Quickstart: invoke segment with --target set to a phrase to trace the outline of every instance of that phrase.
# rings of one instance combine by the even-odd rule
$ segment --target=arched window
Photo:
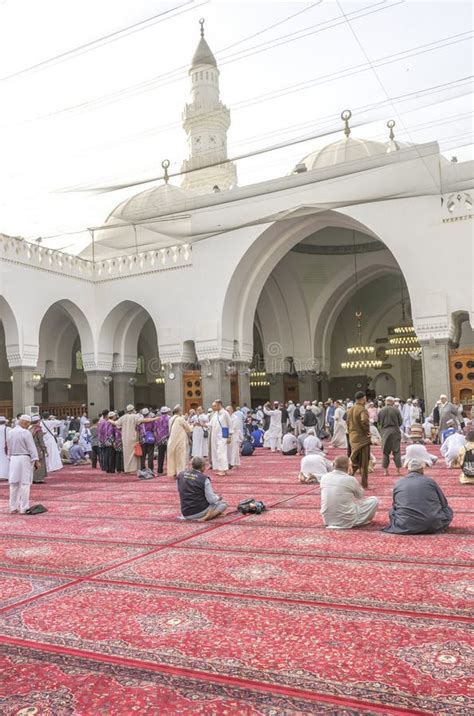
[[[76,370],[83,370],[84,368],[83,363],[82,354],[81,350],[77,350],[75,354],[75,366]]]
[[[136,373],[142,376],[145,372],[145,359],[143,355],[139,355],[137,359]]]

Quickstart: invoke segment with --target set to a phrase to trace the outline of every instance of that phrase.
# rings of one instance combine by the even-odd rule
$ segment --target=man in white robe
[[[403,407],[402,412],[403,423],[402,424],[403,431],[407,434],[409,433],[409,430],[412,423],[412,401],[409,397]]]
[[[199,406],[196,411],[196,414],[191,419],[192,431],[192,442],[191,457],[208,457],[208,433],[209,417],[203,412],[203,408]]]
[[[232,406],[227,406],[226,410],[230,416],[231,426],[230,434],[231,436],[231,442],[227,445],[228,453],[228,462],[230,467],[236,467],[240,466],[240,448],[243,438],[243,423],[237,414],[238,411],[234,412]]]
[[[144,418],[144,416],[135,412],[134,406],[130,404],[126,409],[126,413],[113,423],[120,429],[122,438],[124,467],[124,473],[128,474],[132,474],[138,471],[140,463],[140,458],[134,454],[135,445],[138,439],[137,430],[138,426],[142,423],[147,423],[154,422],[155,418]]]
[[[417,444],[407,445],[406,452],[402,459],[402,463],[403,467],[407,467],[408,463],[412,460],[417,460],[427,466],[430,467],[437,462],[437,456],[429,453],[423,444],[415,443]]]
[[[9,510],[11,514],[17,513],[24,514],[29,507],[29,500],[30,488],[33,478],[34,468],[38,463],[38,454],[32,434],[28,429],[31,423],[31,418],[27,415],[21,415],[15,428],[11,430],[7,437],[7,447],[10,460],[9,471],[10,496],[9,505]]]
[[[441,446],[440,451],[445,460],[446,466],[450,469],[455,467],[459,467],[458,461],[460,449],[465,446],[466,441],[464,435],[460,433],[454,433],[445,439],[445,440]]]
[[[61,426],[61,421],[55,419],[54,415],[50,415],[49,418],[41,421],[43,433],[43,437],[46,449],[46,468],[48,473],[60,470],[63,466],[58,445],[56,441],[55,431]]]
[[[0,480],[8,480],[9,470],[9,457],[8,457],[6,444],[7,436],[10,432],[11,429],[7,426],[7,422],[5,416],[0,416]]]
[[[228,457],[228,450],[227,446],[231,443],[231,421],[229,413],[223,408],[221,400],[215,400],[212,404],[213,413],[210,422],[210,427],[211,431],[210,438],[212,468],[217,471],[220,476],[226,475],[229,468]]]
[[[268,430],[268,442],[271,452],[274,452],[281,449],[282,431],[282,414],[279,408],[279,404],[276,400],[272,410],[269,401],[265,404],[263,409],[265,414],[270,417],[270,422]]]
[[[364,499],[364,491],[356,479],[348,474],[349,460],[348,456],[340,455],[334,460],[334,470],[322,476],[320,484],[321,488],[321,514],[326,527],[333,529],[349,529],[367,524],[374,518],[378,505],[378,497],[372,496]]]

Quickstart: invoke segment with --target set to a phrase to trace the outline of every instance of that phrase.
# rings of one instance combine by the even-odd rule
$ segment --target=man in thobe
[[[323,453],[317,454],[310,454],[303,457],[301,461],[299,477],[299,481],[302,483],[311,483],[320,482],[323,475],[324,475],[333,469],[333,463],[326,459]]]
[[[268,419],[269,417],[268,436],[268,442],[271,452],[275,452],[281,448],[282,430],[282,415],[278,401],[275,401],[272,409],[269,401],[264,406],[264,412]]]
[[[41,421],[43,432],[43,437],[47,452],[46,457],[46,468],[48,473],[54,472],[63,468],[63,465],[56,439],[55,432],[60,426],[60,421],[56,419],[54,415],[50,415],[48,418]]]
[[[402,459],[402,464],[406,468],[410,461],[414,459],[420,462],[424,465],[430,467],[437,462],[437,456],[429,454],[424,444],[416,443],[411,445],[407,446],[405,454]]]
[[[333,471],[322,476],[320,481],[321,493],[321,514],[326,527],[334,529],[347,529],[368,524],[373,518],[378,506],[378,498],[374,496],[364,499],[364,491],[354,477],[348,474],[349,459],[345,454],[335,458]]]
[[[441,446],[440,451],[445,460],[446,466],[450,469],[455,467],[459,467],[458,461],[460,449],[465,446],[465,438],[463,434],[455,432],[445,439]]]
[[[448,401],[447,396],[443,394],[444,395],[440,395],[439,416],[439,435],[450,426],[447,424],[452,420],[455,427],[457,428],[459,416],[458,407],[453,403]]]
[[[335,402],[334,403],[330,397],[327,402],[327,406],[325,418],[325,421],[329,429],[330,434],[332,437],[334,430],[334,417],[337,406]]]
[[[393,460],[395,464],[398,476],[400,474],[401,462],[400,445],[401,447],[401,434],[400,429],[402,422],[402,418],[399,410],[394,407],[394,398],[388,395],[385,401],[385,406],[380,411],[378,415],[378,425],[381,436],[383,455],[382,464],[385,476],[389,476],[389,471],[390,455],[393,455]]]
[[[8,480],[9,468],[9,460],[7,452],[7,436],[10,431],[10,429],[7,425],[6,417],[0,415],[0,480]]]
[[[364,488],[368,488],[368,474],[370,455],[370,447],[371,441],[369,416],[365,406],[366,400],[365,392],[359,391],[355,395],[355,403],[352,408],[348,411],[347,424],[349,440],[351,451],[350,457],[352,474],[356,473],[359,469],[361,476],[361,483]]]
[[[40,422],[40,415],[33,415],[31,419],[31,424],[30,431],[32,435],[38,455],[38,460],[35,467],[33,477],[33,483],[44,483],[47,475],[46,462],[46,447],[44,442],[43,431]]]
[[[142,423],[154,422],[154,418],[144,418],[142,414],[137,414],[133,405],[129,404],[126,408],[126,412],[113,424],[121,430],[123,450],[124,472],[127,474],[132,474],[138,471],[140,462],[140,458],[135,455],[134,451],[137,440],[137,428]]]
[[[294,430],[295,426],[295,417],[294,415],[296,407],[292,400],[288,401],[287,409],[289,422],[292,429]]]
[[[29,507],[29,497],[34,468],[38,460],[38,455],[32,434],[29,430],[31,419],[29,415],[21,415],[15,428],[11,430],[7,437],[7,447],[10,460],[9,473],[10,492],[9,509],[11,514],[17,513],[24,514]]]
[[[403,426],[403,431],[407,434],[409,433],[409,429],[411,425],[412,419],[412,401],[409,397],[402,408]]]
[[[240,446],[243,439],[243,431],[242,422],[233,410],[232,406],[227,406],[226,410],[230,417],[231,427],[230,433],[231,441],[227,446],[229,467],[231,468],[240,466]]]
[[[435,480],[423,474],[423,462],[416,460],[411,460],[408,464],[408,475],[398,480],[394,487],[393,494],[393,505],[389,513],[390,525],[382,531],[397,534],[412,534],[435,533],[445,531],[453,519],[453,512],[449,505],[443,492]]]
[[[218,475],[223,476],[227,474],[229,468],[228,457],[228,450],[227,446],[231,443],[231,421],[229,413],[223,408],[221,400],[217,400],[212,403],[213,413],[210,422],[210,439],[212,468],[217,471]]]

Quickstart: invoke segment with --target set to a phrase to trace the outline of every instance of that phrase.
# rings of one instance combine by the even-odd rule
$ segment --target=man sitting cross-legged
[[[188,520],[192,520],[207,521],[219,516],[224,512],[227,507],[227,503],[223,501],[221,497],[215,494],[212,487],[210,478],[203,473],[204,465],[204,460],[198,456],[192,459],[192,469],[180,472],[177,476],[177,485],[180,498],[182,516],[181,519]]]
[[[408,463],[408,475],[398,480],[394,487],[393,494],[393,505],[389,513],[390,525],[383,530],[385,532],[399,534],[416,534],[441,532],[447,529],[453,518],[453,512],[447,502],[445,495],[435,480],[423,474],[424,464],[421,460],[413,459]]]
[[[336,457],[334,464],[334,470],[322,476],[320,484],[321,490],[321,512],[326,528],[345,529],[361,526],[369,523],[374,517],[378,504],[378,498],[374,496],[363,499],[364,491],[356,479],[348,474],[349,464],[349,458],[343,455]]]

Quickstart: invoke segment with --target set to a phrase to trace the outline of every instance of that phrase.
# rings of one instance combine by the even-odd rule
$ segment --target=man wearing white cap
[[[393,505],[389,512],[390,525],[382,531],[397,534],[412,534],[435,533],[446,531],[453,518],[453,512],[449,505],[443,492],[435,480],[423,474],[424,465],[420,460],[412,459],[408,464],[408,475],[398,480],[394,487],[393,494]]]
[[[7,454],[7,450],[6,443],[8,433],[10,432],[10,428],[7,426],[7,422],[5,416],[0,416],[0,480],[8,480],[9,468],[9,459]]]
[[[121,432],[123,448],[124,471],[127,475],[135,472],[139,469],[140,459],[135,454],[134,449],[138,438],[137,433],[138,426],[142,423],[154,422],[155,418],[146,418],[142,415],[136,413],[133,405],[129,404],[126,408],[126,414],[122,415],[114,424]]]
[[[21,415],[17,424],[10,432],[7,437],[7,447],[10,460],[9,474],[10,492],[9,513],[25,513],[29,506],[29,498],[30,488],[33,477],[33,471],[38,461],[38,455],[32,434],[29,430],[31,419],[29,415]]]

